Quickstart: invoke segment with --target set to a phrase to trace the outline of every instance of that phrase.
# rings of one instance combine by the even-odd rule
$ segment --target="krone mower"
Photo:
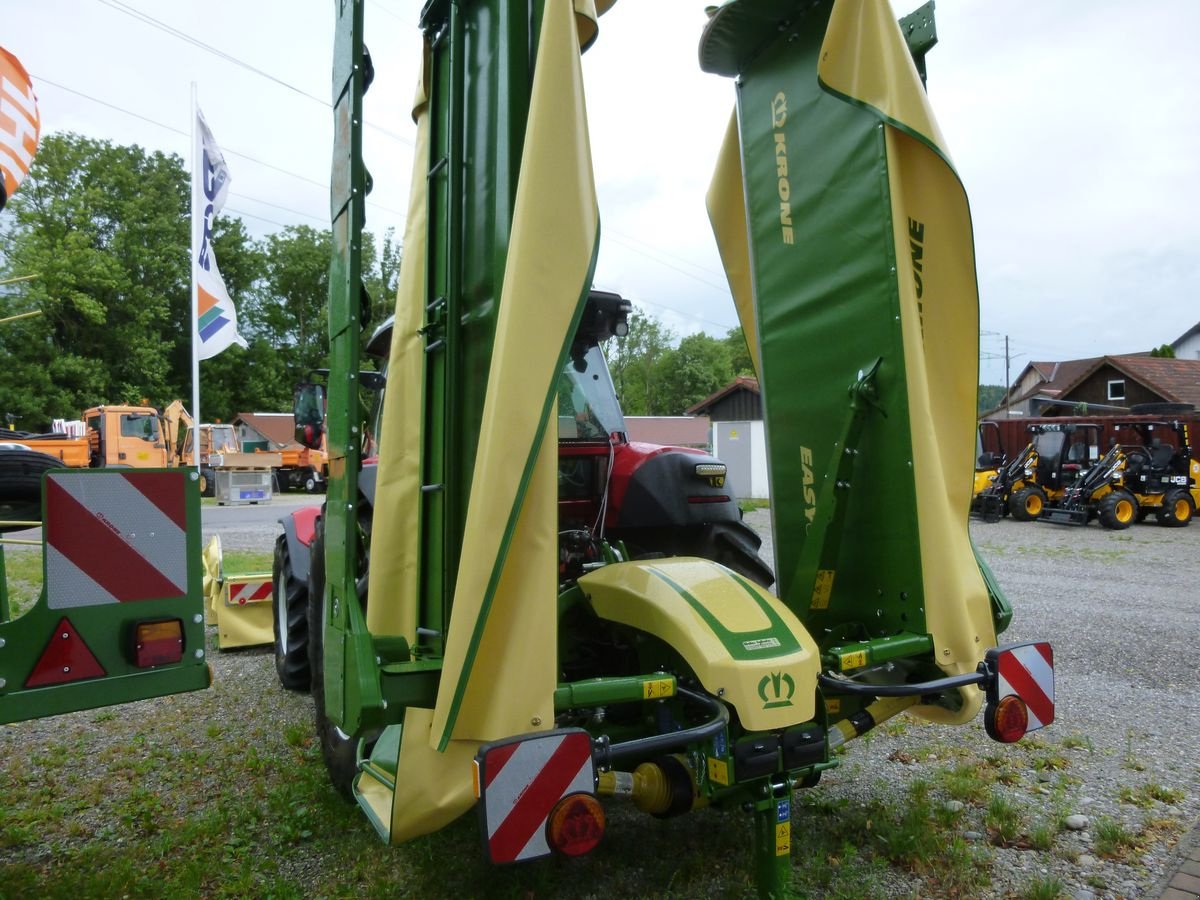
[[[338,0],[333,89],[335,132],[328,394],[312,386],[297,398],[297,431],[315,443],[327,425],[331,468],[327,501],[310,543],[307,644],[318,733],[333,782],[354,797],[386,840],[399,844],[475,810],[487,858],[499,864],[590,852],[603,839],[606,804],[625,802],[660,818],[733,803],[754,815],[754,865],[762,895],[781,896],[791,879],[790,798],[836,763],[835,749],[901,711],[960,726],[980,712],[992,737],[1009,742],[1054,720],[1052,649],[1044,643],[996,647],[1012,611],[971,545],[967,529],[973,464],[978,318],[968,205],[923,91],[924,54],[935,42],[931,4],[897,24],[886,2],[735,0],[714,10],[700,38],[700,67],[732,81],[737,100],[708,198],[709,213],[763,389],[774,514],[776,593],[709,559],[641,554],[593,526],[561,535],[558,514],[558,386],[591,291],[599,237],[580,56],[598,36],[603,1],[430,0],[420,18],[426,48],[413,108],[418,133],[376,468],[364,479],[361,351],[367,339],[360,252],[369,177],[362,160],[363,101],[373,70],[363,42],[364,0]],[[560,569],[564,539],[578,566]]]

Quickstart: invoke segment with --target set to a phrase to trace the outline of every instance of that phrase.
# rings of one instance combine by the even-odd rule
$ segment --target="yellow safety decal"
[[[827,698],[825,702],[826,710],[828,714],[836,714],[840,713],[840,698]]]
[[[708,757],[707,761],[709,777],[711,781],[725,786],[729,785],[728,765],[725,761],[712,757]]]
[[[861,650],[840,654],[840,668],[844,671],[864,666],[868,663],[868,656],[866,650]]]
[[[824,609],[828,608],[830,597],[832,592],[835,570],[818,570],[814,585],[811,605],[811,609]]]
[[[790,822],[784,822],[776,824],[775,845],[775,856],[782,856],[790,854]]]
[[[674,696],[674,683],[672,679],[668,678],[656,679],[643,682],[643,699],[649,700],[654,699],[660,699]]]

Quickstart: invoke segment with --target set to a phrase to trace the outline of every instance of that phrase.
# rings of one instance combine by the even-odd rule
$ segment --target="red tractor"
[[[624,546],[630,557],[695,556],[713,560],[766,587],[775,582],[771,568],[758,554],[762,538],[743,522],[737,499],[726,489],[726,464],[702,450],[631,442],[601,346],[606,339],[627,335],[631,303],[613,292],[591,291],[559,383],[559,459],[558,470],[560,579],[576,578],[592,563],[598,539]],[[276,665],[283,686],[306,691],[311,685],[307,617],[310,552],[320,508],[313,505],[281,518],[284,532],[276,541],[274,568],[274,620]],[[377,388],[377,400],[381,402],[393,326],[390,320],[375,331],[364,351],[380,361],[381,373],[361,373],[363,386]],[[376,401],[360,484],[365,497],[373,504],[379,409],[383,404]],[[359,518],[369,534],[369,511]]]

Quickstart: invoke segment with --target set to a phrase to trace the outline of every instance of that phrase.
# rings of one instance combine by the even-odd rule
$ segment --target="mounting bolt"
[[[193,652],[196,659],[202,659],[204,655],[203,649],[197,649]]]
[[[193,622],[196,624],[201,624],[203,621],[203,614],[196,614],[193,618]]]
[[[531,718],[531,725],[536,727],[542,725],[542,718],[539,716],[535,716]]]

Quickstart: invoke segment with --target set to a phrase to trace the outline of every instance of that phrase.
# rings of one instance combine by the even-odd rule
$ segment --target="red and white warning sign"
[[[1052,646],[1047,642],[1036,642],[1003,649],[997,660],[997,700],[1011,694],[1019,696],[1027,705],[1029,721],[1027,731],[1033,731],[1050,724],[1054,718],[1054,671]]]
[[[114,472],[53,472],[46,479],[46,591],[48,607],[55,609],[185,596],[187,592],[186,484],[184,472],[134,471]]]
[[[482,748],[476,760],[482,816],[490,859],[496,864],[534,859],[551,854],[546,834],[546,822],[557,803],[568,794],[594,792],[596,780],[589,735],[584,730],[571,729],[490,745]]]
[[[225,601],[227,606],[240,606],[272,600],[272,578],[254,578],[243,580],[231,576],[226,579],[226,597]]]

